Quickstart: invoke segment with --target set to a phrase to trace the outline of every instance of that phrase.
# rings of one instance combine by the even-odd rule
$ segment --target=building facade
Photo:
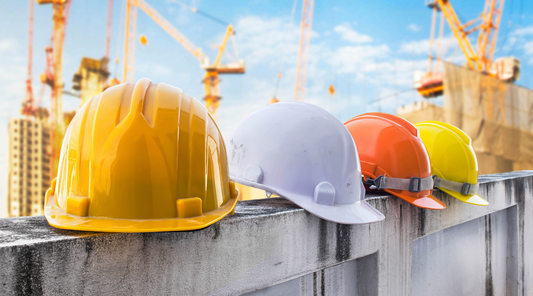
[[[20,118],[10,119],[8,127],[9,141],[8,170],[8,176],[7,211],[9,217],[44,215],[44,199],[45,193],[50,185],[50,132],[47,118],[41,120],[33,118]]]

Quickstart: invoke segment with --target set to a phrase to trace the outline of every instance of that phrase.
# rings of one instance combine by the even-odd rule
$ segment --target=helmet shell
[[[420,136],[426,146],[431,163],[432,174],[442,179],[463,183],[478,184],[478,168],[476,156],[471,144],[471,139],[467,134],[458,128],[450,124],[436,121],[427,121],[414,124],[420,130]],[[454,191],[443,188],[439,189],[464,202],[476,205],[486,206],[490,203],[477,194],[472,194],[464,195],[459,192]]]
[[[355,117],[345,123],[357,146],[362,164],[362,173],[364,177],[374,179],[381,175],[396,178],[410,179],[412,177],[425,178],[431,176],[431,171],[429,157],[416,127],[404,119],[394,115],[375,112],[373,113],[366,113]],[[424,208],[440,210],[446,207],[444,203],[432,195],[432,190],[422,190],[418,192],[411,192],[407,190],[385,189],[383,190],[403,199],[416,206]]]
[[[184,94],[182,90],[165,84],[153,84],[147,79],[141,79],[135,84],[121,84],[110,88],[101,94],[88,100],[77,113],[66,131],[62,147],[57,178],[54,186],[47,192],[45,214],[50,224],[55,227],[79,230],[121,232],[135,232],[189,230],[203,228],[219,220],[234,210],[237,199],[237,192],[229,178],[225,145],[220,132],[211,116],[200,102]]]
[[[385,219],[383,215],[364,201],[364,190],[361,179],[361,170],[357,151],[351,136],[341,122],[322,108],[311,104],[300,102],[280,102],[263,108],[251,114],[237,126],[229,143],[229,164],[231,178],[241,184],[265,190],[270,193],[275,193],[292,201],[313,214],[324,219],[339,223],[350,224],[376,222]]]

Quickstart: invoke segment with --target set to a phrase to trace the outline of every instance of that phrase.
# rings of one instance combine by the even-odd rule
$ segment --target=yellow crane
[[[143,11],[186,49],[199,60],[201,66],[206,72],[202,81],[205,88],[205,94],[204,98],[205,104],[210,113],[214,115],[219,106],[221,97],[219,90],[219,74],[243,74],[245,71],[244,61],[238,59],[238,54],[234,45],[234,54],[232,55],[225,51],[228,40],[234,35],[233,25],[228,25],[224,38],[214,62],[211,64],[209,59],[203,52],[201,48],[196,46],[169,22],[147,3],[143,0],[127,0],[126,8],[124,64],[123,77],[123,82],[133,82],[136,25],[137,7]],[[221,65],[221,60],[224,53],[228,55],[233,62]]]
[[[62,66],[63,43],[65,34],[66,22],[70,1],[66,0],[37,0],[38,4],[53,4],[53,22],[54,22],[52,39],[53,41],[53,46],[47,49],[47,57],[53,58],[53,73],[43,75],[44,80],[50,85],[51,89],[52,99],[50,111],[51,111],[51,131],[50,136],[51,150],[50,148],[51,158],[50,163],[52,172],[57,172],[60,151],[65,130],[65,124],[63,114],[62,98],[64,82],[63,83]],[[54,173],[52,173],[50,178],[55,178]],[[50,50],[51,54],[48,53]]]
[[[432,0],[426,3],[433,11],[430,42],[430,49],[428,68],[428,72],[420,77],[416,78],[415,86],[421,95],[427,98],[443,94],[443,74],[439,70],[439,64],[443,59],[448,47],[443,52],[440,49],[445,18],[462,51],[467,61],[468,66],[475,71],[483,72],[503,80],[509,81],[513,81],[517,79],[519,70],[519,61],[513,58],[504,58],[493,61],[493,57],[496,44],[498,31],[504,4],[504,0],[485,0],[485,5],[483,11],[478,18],[463,24],[460,21],[449,0]],[[433,64],[433,46],[435,25],[437,12],[441,12],[441,17],[438,41],[438,51],[435,64]],[[473,32],[478,32],[476,48],[470,42],[469,37]]]

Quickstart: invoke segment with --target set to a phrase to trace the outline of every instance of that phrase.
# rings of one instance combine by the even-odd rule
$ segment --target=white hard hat
[[[269,193],[275,193],[292,201],[309,212],[323,219],[344,224],[360,224],[380,221],[384,219],[384,215],[364,201],[364,189],[359,159],[353,139],[349,132],[340,121],[319,106],[301,102],[283,102],[270,105],[251,114],[237,126],[230,140],[228,151],[230,177],[238,183],[264,190]]]

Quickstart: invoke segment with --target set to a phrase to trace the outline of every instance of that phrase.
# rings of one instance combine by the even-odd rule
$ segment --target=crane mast
[[[106,35],[105,49],[105,53],[104,57],[108,59],[109,60],[110,55],[110,51],[111,31],[112,24],[113,6],[113,0],[108,0],[108,12],[107,16]]]
[[[63,115],[62,97],[64,82],[63,84],[62,66],[63,44],[65,34],[66,20],[70,4],[69,0],[37,0],[37,4],[52,4],[53,8],[53,22],[54,22],[52,39],[53,41],[53,50],[47,47],[47,58],[50,51],[53,58],[53,81],[46,81],[52,87],[51,108],[51,128],[50,139],[51,147],[50,151],[51,155],[50,167],[52,172],[57,172],[60,151],[65,130],[65,125]],[[52,173],[51,178],[55,177]]]
[[[241,74],[245,72],[244,62],[240,61],[227,64],[220,64],[221,59],[229,39],[234,33],[232,25],[228,25],[225,36],[214,63],[210,64],[209,58],[203,52],[201,48],[195,45],[144,0],[127,0],[126,10],[124,64],[123,77],[123,82],[133,82],[136,24],[136,11],[137,7],[147,14],[153,20],[188,51],[197,58],[201,66],[206,72],[202,81],[204,85],[205,91],[204,101],[209,112],[214,115],[219,106],[221,97],[219,91],[219,74]]]
[[[471,69],[478,71],[489,71],[493,59],[493,55],[496,43],[498,30],[504,3],[504,0],[486,0],[484,10],[481,14],[480,17],[465,24],[461,24],[449,0],[437,0],[435,4],[441,10],[445,17],[464,54]],[[472,46],[468,38],[469,35],[479,30],[479,34],[477,40],[477,50]],[[437,7],[432,8],[437,10]]]
[[[132,83],[133,81],[134,62],[135,46],[136,24],[137,11],[137,7],[135,4],[135,0],[127,0],[126,7],[125,28],[124,51],[124,65],[123,76],[122,80],[126,83]]]
[[[34,100],[32,84],[32,63],[33,41],[33,32],[34,10],[34,0],[29,0],[29,15],[28,54],[28,67],[27,72],[28,74],[26,82],[26,90],[25,99],[22,105],[21,114],[28,116],[34,116],[36,111],[34,104]]]
[[[295,93],[295,101],[304,101],[305,88],[306,78],[308,59],[308,55],[310,44],[310,40],[312,29],[312,20],[313,12],[314,0],[303,0],[301,28],[298,57],[296,80]]]
[[[466,23],[461,23],[456,13],[449,0],[432,0],[426,3],[433,11],[432,23],[430,41],[428,71],[423,75],[415,75],[415,86],[421,95],[428,98],[443,94],[443,74],[438,71],[439,63],[441,63],[446,52],[440,50],[440,45],[442,37],[443,23],[443,17],[445,18],[465,57],[469,68],[475,71],[486,73],[506,81],[513,81],[517,78],[519,69],[519,62],[513,58],[504,58],[498,63],[499,67],[495,70],[493,66],[493,57],[504,4],[504,0],[485,0],[484,9],[479,17]],[[438,54],[436,58],[435,66],[433,68],[433,50],[432,46],[434,37],[435,21],[437,11],[442,12],[440,29]],[[476,47],[472,45],[469,37],[473,32],[478,32]]]
[[[488,0],[485,5],[485,12],[482,17],[485,19],[481,28],[481,32],[478,39],[478,48],[482,49],[479,54],[481,61],[484,65],[487,72],[489,72],[492,65],[493,58],[494,52],[496,46],[498,31],[499,30],[502,12],[503,12],[504,0]]]

